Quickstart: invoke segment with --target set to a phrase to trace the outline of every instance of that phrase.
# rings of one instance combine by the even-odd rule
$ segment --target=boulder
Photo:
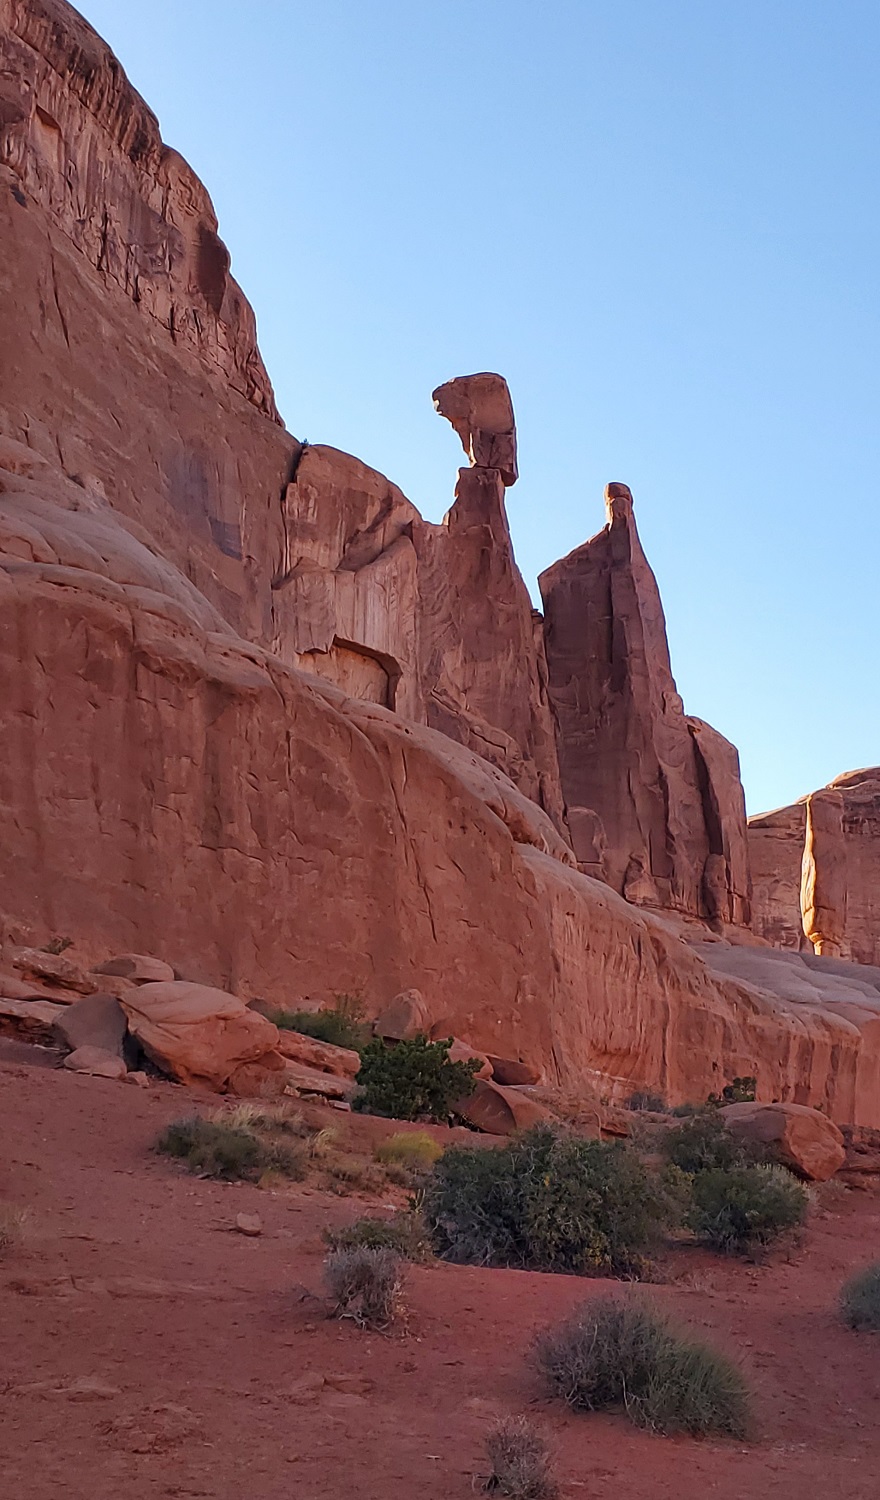
[[[791,1103],[766,1104],[748,1102],[722,1107],[721,1114],[730,1131],[744,1140],[770,1146],[775,1157],[799,1176],[808,1180],[825,1181],[834,1175],[844,1163],[846,1152],[844,1138],[837,1126],[818,1110]]]
[[[505,486],[512,486],[518,477],[516,429],[512,403],[506,379],[495,373],[484,372],[455,378],[434,389],[433,396],[434,408],[450,422],[460,439],[465,452],[474,466],[498,470]]]
[[[538,1124],[552,1121],[553,1117],[548,1109],[516,1089],[503,1087],[486,1079],[478,1079],[473,1094],[455,1105],[452,1113],[479,1130],[495,1135],[506,1136]]]
[[[286,1064],[284,1058],[277,1052],[268,1052],[257,1059],[242,1063],[236,1067],[227,1080],[226,1088],[228,1092],[242,1098],[270,1099],[279,1097],[285,1092],[287,1085]]]
[[[351,1079],[355,1077],[360,1067],[360,1056],[356,1051],[328,1043],[279,1026],[279,1037],[278,1050],[283,1057],[319,1071]]]
[[[295,1062],[285,1061],[285,1078],[286,1092],[297,1094],[304,1097],[315,1096],[328,1101],[350,1103],[358,1090],[352,1080],[316,1070]]]
[[[12,964],[15,969],[65,989],[76,991],[84,995],[92,993],[98,989],[98,983],[75,963],[63,954],[52,954],[35,948],[20,948],[13,953]]]
[[[489,1054],[488,1059],[492,1069],[492,1076],[495,1082],[503,1086],[519,1086],[540,1084],[542,1077],[541,1068],[522,1061],[502,1058]]]
[[[9,1036],[40,1045],[53,1045],[55,1038],[55,1024],[66,1008],[48,1001],[24,1001],[0,998],[0,1035]]]
[[[269,1053],[277,1056],[278,1030],[272,1023],[249,1008],[240,999],[224,991],[184,981],[147,983],[127,993],[121,1003],[131,1031],[155,1065],[184,1084],[203,1084],[220,1091],[226,1088],[232,1075],[244,1064],[264,1060]]]
[[[375,1035],[385,1040],[400,1040],[411,1039],[419,1034],[427,1035],[430,1029],[429,1014],[424,998],[418,989],[409,989],[398,994],[374,1021],[373,1028]]]
[[[153,982],[169,982],[175,980],[175,971],[170,965],[161,960],[149,956],[129,953],[115,956],[92,968],[91,972],[96,975],[121,977],[138,984]]]
[[[64,1008],[56,1025],[56,1036],[61,1043],[73,1051],[87,1047],[100,1049],[119,1058],[123,1057],[123,1046],[127,1031],[126,1016],[119,1001],[114,996],[98,993],[83,998]]]
[[[119,1054],[97,1046],[85,1045],[71,1052],[64,1058],[63,1067],[74,1072],[112,1079],[124,1079],[127,1074],[126,1064]]]
[[[475,1049],[457,1037],[453,1037],[452,1043],[448,1054],[450,1062],[462,1062],[475,1061],[480,1065],[474,1076],[478,1079],[491,1079],[493,1075],[492,1065],[487,1055]]]

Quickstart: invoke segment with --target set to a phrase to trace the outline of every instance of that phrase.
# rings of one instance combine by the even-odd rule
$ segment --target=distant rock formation
[[[541,574],[550,695],[557,721],[560,770],[575,853],[584,872],[600,875],[632,903],[669,909],[726,923],[748,925],[750,892],[745,811],[736,749],[708,725],[686,716],[671,671],[664,615],[656,580],[640,545],[629,487],[616,483],[606,486],[607,525],[599,534]]]
[[[775,946],[855,961],[865,965],[880,965],[880,766],[846,773],[795,804],[749,819],[748,835],[754,887],[753,930]]]

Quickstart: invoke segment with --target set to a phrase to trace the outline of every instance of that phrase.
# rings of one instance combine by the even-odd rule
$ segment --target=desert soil
[[[528,1349],[534,1333],[610,1284],[560,1276],[437,1265],[411,1270],[406,1332],[382,1337],[332,1319],[322,1293],[322,1228],[356,1218],[375,1205],[296,1184],[273,1190],[196,1180],[149,1150],[162,1124],[193,1110],[193,1093],[159,1082],[148,1089],[56,1072],[48,1054],[0,1043],[1,1200],[32,1211],[27,1238],[0,1262],[3,1333],[0,1490],[7,1500],[138,1500],[142,1497],[208,1497],[213,1500],[464,1500],[479,1492],[485,1472],[484,1436],[498,1413],[525,1411],[541,1424],[556,1450],[564,1500],[741,1500],[758,1494],[784,1500],[876,1500],[880,1489],[880,1336],[853,1335],[835,1317],[835,1298],[843,1277],[880,1252],[880,1198],[865,1191],[824,1191],[802,1247],[759,1266],[678,1248],[665,1259],[665,1283],[621,1290],[673,1311],[690,1329],[741,1355],[756,1390],[761,1432],[753,1444],[661,1438],[635,1430],[621,1415],[575,1416],[545,1398],[530,1368]],[[368,1155],[377,1123],[325,1112]],[[259,1213],[264,1233],[249,1239],[230,1228],[239,1212]]]

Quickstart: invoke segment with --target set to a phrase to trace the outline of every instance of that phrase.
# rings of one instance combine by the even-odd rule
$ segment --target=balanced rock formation
[[[220,1088],[350,1092],[350,1081],[281,1057],[276,1028],[236,997],[261,996],[274,1005],[358,992],[373,1016],[404,990],[420,990],[428,1019],[493,1058],[527,1059],[549,1084],[576,1091],[588,1078],[612,1098],[651,1088],[673,1103],[701,1099],[735,1075],[756,1074],[760,1097],[820,1105],[835,1120],[880,1127],[880,989],[838,977],[835,960],[766,951],[775,965],[743,979],[726,941],[690,947],[667,918],[633,902],[739,921],[746,895],[729,750],[684,716],[670,675],[659,599],[622,491],[580,583],[569,559],[549,591],[548,640],[573,831],[591,829],[609,885],[580,871],[567,837],[541,632],[514,561],[503,504],[513,429],[472,390],[460,421],[473,457],[445,526],[429,526],[386,478],[332,449],[303,448],[277,421],[245,302],[230,276],[205,189],[160,139],[155,121],[104,44],[65,0],[0,0],[0,592],[0,976],[14,944],[39,952],[60,934],[72,934],[85,963],[151,954],[194,983],[115,980],[129,1026],[162,1065]],[[81,993],[56,972],[1,1004],[0,1027],[51,1038],[61,1007]],[[814,981],[792,984],[792,960]]]
[[[629,487],[615,482],[606,488],[607,523],[602,532],[541,574],[550,695],[557,720],[561,778],[574,848],[581,868],[604,879],[631,902],[747,926],[750,889],[744,801],[736,749],[701,720],[687,718],[672,675],[663,610],[656,580],[640,545]]]
[[[775,946],[866,965],[880,965],[880,767],[847,773],[793,805],[749,819],[748,836],[754,887],[754,931]]]

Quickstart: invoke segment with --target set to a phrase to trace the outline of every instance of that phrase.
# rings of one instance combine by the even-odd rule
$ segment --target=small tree
[[[477,1059],[454,1062],[448,1057],[453,1038],[431,1042],[422,1034],[389,1047],[380,1039],[373,1040],[362,1052],[361,1066],[355,1080],[361,1091],[354,1101],[354,1108],[364,1112],[409,1121],[425,1120],[444,1123],[450,1118],[453,1105],[474,1091],[474,1075],[481,1065]]]

